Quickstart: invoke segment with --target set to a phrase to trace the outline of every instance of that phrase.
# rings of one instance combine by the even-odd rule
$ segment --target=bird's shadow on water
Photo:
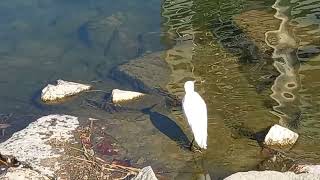
[[[176,142],[181,148],[186,148],[190,143],[190,141],[187,136],[174,120],[173,120],[166,116],[158,112],[152,110],[152,109],[155,105],[151,106],[142,110],[143,113],[149,115],[152,123],[159,131],[168,137],[172,140]]]

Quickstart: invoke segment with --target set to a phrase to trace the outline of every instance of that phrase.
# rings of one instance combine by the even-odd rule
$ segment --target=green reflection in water
[[[286,35],[296,37],[295,41],[300,42],[299,46],[292,50],[292,42],[290,47],[282,47],[284,50],[292,54],[278,57],[273,56],[274,50],[266,44],[265,38],[272,41],[271,37],[266,37],[265,33],[279,29],[281,21],[273,17],[277,11],[271,9],[273,1],[258,2],[252,1],[234,1],[230,2],[210,1],[168,1],[163,2],[163,14],[165,21],[163,30],[169,34],[164,37],[166,43],[170,39],[177,44],[167,53],[167,61],[173,71],[171,81],[168,88],[172,93],[183,96],[183,84],[186,79],[196,79],[200,81],[197,87],[206,100],[209,113],[209,131],[208,154],[204,159],[205,163],[201,167],[203,171],[211,171],[215,164],[237,171],[255,167],[261,157],[260,149],[255,141],[250,140],[250,134],[261,131],[273,124],[284,121],[284,126],[295,127],[295,131],[302,132],[300,141],[291,152],[291,156],[301,159],[306,159],[316,162],[319,158],[314,148],[318,147],[317,143],[310,147],[310,143],[301,143],[313,136],[312,144],[319,135],[319,130],[313,127],[319,123],[312,120],[319,113],[305,113],[318,108],[318,102],[314,101],[311,107],[310,97],[316,98],[318,93],[309,94],[309,88],[300,88],[300,74],[295,75],[296,83],[294,92],[288,94],[280,89],[276,90],[281,96],[285,96],[286,100],[270,96],[275,90],[270,87],[285,86],[284,82],[273,81],[277,78],[291,75],[278,69],[274,65],[274,61],[294,61],[295,73],[300,73],[299,68],[303,56],[308,63],[301,64],[301,69],[307,70],[308,77],[316,77],[315,72],[317,68],[309,64],[312,62],[316,65],[318,58],[309,59],[319,53],[319,46],[314,39],[318,38],[319,27],[317,26],[316,9],[319,8],[319,3],[314,3],[281,1],[288,13],[286,13],[289,22],[288,26],[292,26],[289,33],[295,33]],[[179,121],[185,121],[180,113],[174,112]],[[315,81],[301,81],[316,87]],[[300,95],[307,97],[309,101],[303,98],[304,102],[300,102]],[[308,128],[305,124],[314,124]],[[287,101],[293,98],[295,102]],[[277,111],[281,113],[273,115]],[[298,51],[298,56],[294,53]],[[281,104],[281,109],[277,104]]]

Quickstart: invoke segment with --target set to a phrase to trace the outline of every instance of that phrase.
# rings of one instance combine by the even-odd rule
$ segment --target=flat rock
[[[70,142],[74,140],[73,136],[73,132],[79,125],[78,118],[73,116],[65,115],[49,115],[40,118],[34,122],[30,124],[24,129],[13,134],[11,138],[4,142],[0,144],[0,155],[13,156],[19,161],[30,166],[34,170],[46,175],[53,177],[55,171],[59,169],[59,157],[64,154],[64,150],[62,144],[66,142]]]
[[[146,166],[148,167],[144,167],[135,178],[132,179],[134,180],[157,180],[157,178],[154,173],[151,167],[152,166]]]
[[[279,125],[275,125],[273,126],[272,126],[265,138],[264,143],[269,146],[292,146],[297,140],[299,136],[298,134],[290,130]]]
[[[39,173],[33,170],[25,168],[16,168],[10,167],[4,174],[0,175],[0,180],[35,180],[33,179],[40,180],[51,180],[46,176],[42,175]]]
[[[65,97],[74,95],[83,91],[88,90],[92,87],[91,86],[73,82],[70,82],[62,80],[57,80],[57,85],[53,85],[49,84],[43,89],[41,95],[41,99],[44,101],[53,101],[65,98]]]
[[[139,91],[144,92],[154,92],[156,87],[160,87],[165,89],[166,84],[167,85],[171,72],[170,68],[164,59],[164,52],[159,52],[148,54],[140,58],[132,60],[125,64],[119,66],[112,70],[111,74],[112,78],[124,83],[129,84],[134,88]]]
[[[139,92],[130,91],[115,89],[113,90],[112,91],[112,102],[115,103],[123,101],[131,100],[142,96],[146,94],[144,94]]]
[[[240,172],[233,174],[230,176],[224,179],[225,180],[281,180],[318,180],[320,179],[320,175],[316,174],[303,173],[301,174],[296,174],[292,172],[285,172],[285,173],[274,171],[251,171],[247,172]]]

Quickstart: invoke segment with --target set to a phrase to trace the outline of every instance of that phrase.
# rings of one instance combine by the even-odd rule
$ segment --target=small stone
[[[48,84],[42,91],[41,95],[41,99],[44,101],[53,101],[58,100],[64,98],[68,96],[71,96],[86,90],[88,90],[92,87],[90,85],[86,85],[78,83],[65,81],[63,80],[57,80],[57,85]]]
[[[112,92],[112,102],[115,103],[123,101],[131,100],[139,97],[145,95],[145,94],[139,92],[129,91],[122,90],[116,89],[115,88]]]
[[[297,140],[299,136],[298,134],[290,130],[279,125],[275,125],[273,126],[272,126],[265,138],[264,143],[269,146],[292,146]]]
[[[154,173],[151,167],[152,166],[146,166],[148,167],[144,167],[135,178],[132,179],[134,180],[157,180],[157,178]]]
[[[137,162],[138,165],[140,165],[144,163],[145,161],[146,160],[142,157],[140,157]]]

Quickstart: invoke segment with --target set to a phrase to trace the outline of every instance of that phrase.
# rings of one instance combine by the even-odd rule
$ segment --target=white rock
[[[3,155],[14,156],[18,161],[23,162],[27,164],[32,167],[32,169],[42,173],[46,175],[53,176],[54,172],[59,169],[59,163],[58,158],[62,155],[64,150],[62,146],[52,146],[49,144],[55,143],[62,144],[69,141],[74,140],[73,132],[79,125],[78,118],[76,117],[65,115],[48,115],[40,118],[34,122],[30,123],[26,128],[13,134],[11,138],[4,142],[0,144],[0,153]]]
[[[125,101],[140,97],[141,96],[146,95],[144,94],[139,92],[129,91],[121,90],[117,89],[113,89],[115,90],[112,90],[112,102],[114,103],[118,102]]]
[[[284,146],[293,145],[297,140],[299,135],[296,133],[290,130],[279,125],[276,125],[272,126],[265,138],[264,143],[269,146],[277,145],[278,146]]]
[[[41,99],[44,101],[52,101],[64,98],[64,97],[71,96],[86,90],[88,90],[92,87],[90,85],[86,85],[78,83],[65,81],[61,80],[57,80],[57,85],[53,85],[49,84],[43,89],[41,95]]]
[[[285,172],[285,173],[274,171],[251,171],[247,172],[240,172],[233,174],[230,176],[224,179],[225,180],[320,180],[320,175],[308,173],[296,174],[292,172]]]
[[[136,177],[131,180],[157,180],[157,178],[154,173],[151,167],[152,166],[148,166],[146,167],[145,167],[140,171]]]
[[[16,168],[10,167],[4,174],[0,175],[0,179],[7,180],[50,180],[49,178],[43,175],[42,175],[35,171],[30,169],[22,168]]]
[[[295,168],[295,172],[298,173],[311,173],[320,175],[320,165],[299,165]]]

